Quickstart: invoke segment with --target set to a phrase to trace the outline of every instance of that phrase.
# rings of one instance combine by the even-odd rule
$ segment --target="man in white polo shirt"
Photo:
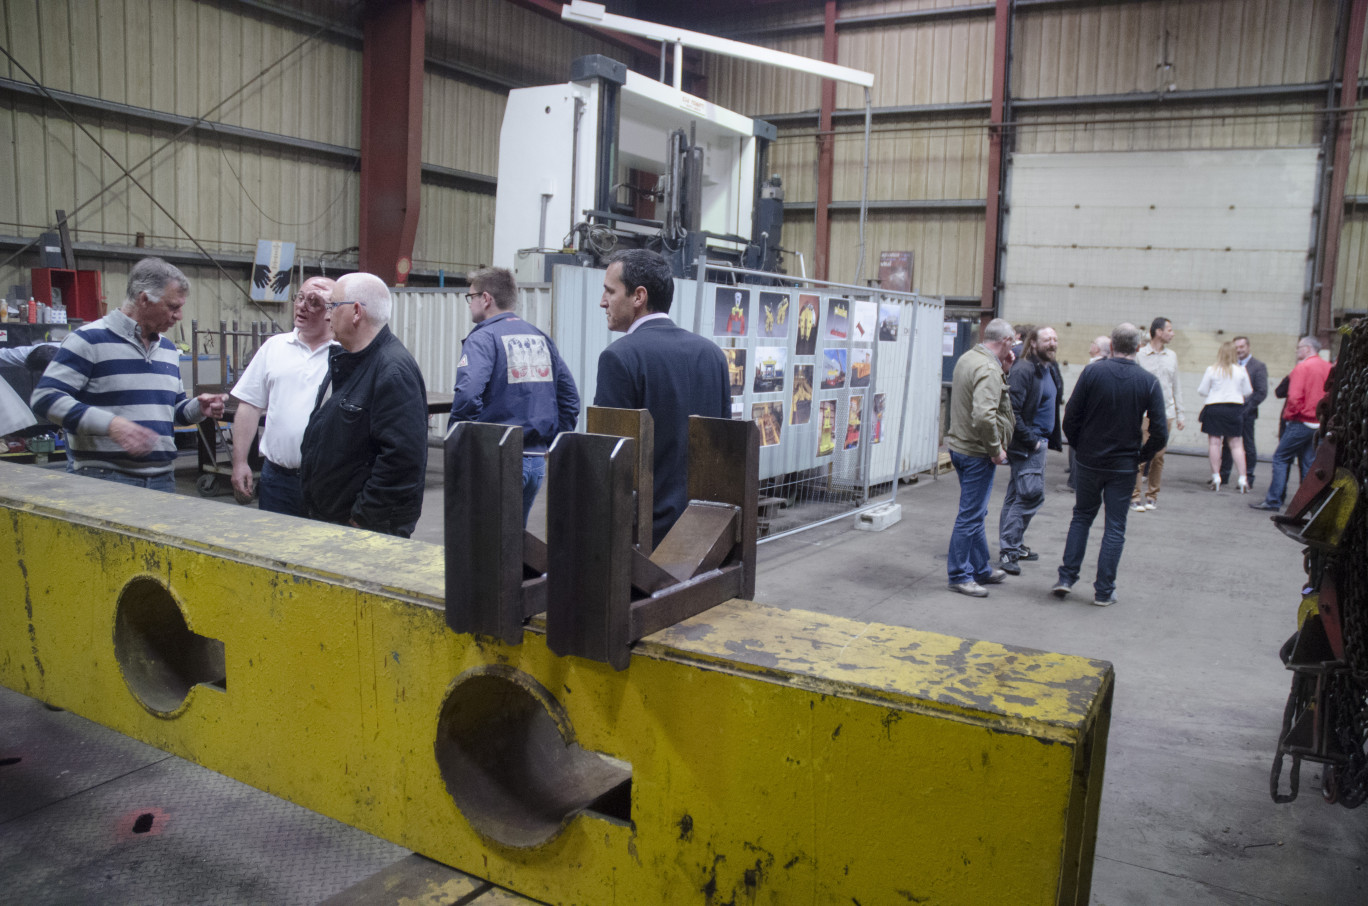
[[[263,413],[268,416],[260,442],[260,451],[264,459],[258,491],[260,510],[304,517],[300,487],[301,441],[314,406],[318,388],[328,371],[329,345],[333,345],[324,309],[336,282],[326,277],[314,277],[305,281],[294,298],[294,331],[269,337],[262,345],[231,392],[239,402],[233,424],[232,481],[236,496],[245,503],[253,493],[253,475],[248,463],[248,452]]]

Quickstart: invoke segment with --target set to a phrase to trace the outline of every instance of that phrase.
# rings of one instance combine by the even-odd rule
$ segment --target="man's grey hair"
[[[139,260],[130,271],[125,300],[125,304],[135,303],[141,293],[145,293],[154,302],[159,302],[168,285],[175,284],[184,293],[189,293],[190,281],[177,267],[160,258],[150,257]]]
[[[983,332],[982,342],[987,343],[1013,339],[1015,335],[1015,329],[1010,322],[1002,318],[995,318],[988,323]]]
[[[1134,355],[1138,350],[1143,339],[1142,331],[1134,325],[1129,323],[1122,323],[1113,330],[1111,337],[1112,352],[1116,355],[1123,356]]]
[[[343,276],[338,282],[339,287],[344,281],[347,285],[343,291],[345,299],[337,301],[355,301],[364,303],[363,308],[367,320],[376,327],[386,325],[391,317],[392,307],[392,296],[389,289],[382,279],[375,275],[364,272],[355,272]]]
[[[1319,352],[1321,348],[1321,344],[1317,337],[1308,335],[1299,339],[1298,345],[1307,345],[1315,352]]]
[[[1111,338],[1108,336],[1099,336],[1093,341],[1100,353],[1105,357],[1109,357],[1111,352]]]

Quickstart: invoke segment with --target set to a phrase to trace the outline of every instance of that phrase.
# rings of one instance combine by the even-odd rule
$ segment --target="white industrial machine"
[[[615,250],[641,247],[658,251],[670,259],[678,276],[693,277],[698,256],[761,270],[778,270],[784,196],[778,176],[765,180],[768,146],[777,133],[773,125],[743,116],[633,72],[618,62],[596,54],[576,60],[569,83],[513,90],[509,95],[501,132],[493,256],[495,264],[512,267],[521,282],[547,282],[554,263],[598,264]]]

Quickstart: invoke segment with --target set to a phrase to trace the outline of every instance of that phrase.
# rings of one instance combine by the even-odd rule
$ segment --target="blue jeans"
[[[544,479],[545,467],[545,454],[540,455],[523,455],[523,522],[525,528],[535,498]]]
[[[1312,453],[1316,431],[1304,422],[1289,421],[1286,425],[1281,439],[1272,458],[1272,476],[1265,500],[1266,505],[1281,506],[1284,501],[1290,467],[1293,461],[1300,458],[1300,477],[1303,482],[1309,471],[1313,457]]]
[[[1061,566],[1058,572],[1059,580],[1071,586],[1078,581],[1082,562],[1086,552],[1088,535],[1099,509],[1105,505],[1103,536],[1100,549],[1094,590],[1098,598],[1105,599],[1112,595],[1124,543],[1127,514],[1134,483],[1135,471],[1096,470],[1076,461],[1075,470],[1076,499]]]
[[[279,513],[301,517],[305,517],[300,479],[298,470],[287,470],[277,466],[269,460],[264,460],[258,485],[258,508],[262,511]]]
[[[147,489],[175,493],[175,479],[172,471],[152,476],[142,476],[132,475],[107,468],[85,467],[77,471],[69,458],[66,471],[84,476]]]
[[[1044,474],[1047,448],[1042,444],[1039,449],[1021,459],[1009,455],[1011,475],[1000,514],[999,541],[1000,552],[1004,554],[1021,554],[1024,534],[1032,519],[1043,503],[1045,488]]]
[[[951,536],[947,560],[949,584],[955,585],[988,578],[992,573],[985,523],[996,465],[989,458],[963,455],[952,450],[950,456],[960,482],[960,496],[959,509]]]

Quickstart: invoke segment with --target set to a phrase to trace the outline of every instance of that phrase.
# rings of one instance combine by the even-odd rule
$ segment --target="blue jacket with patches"
[[[449,425],[460,420],[522,426],[524,452],[544,452],[558,433],[575,429],[580,409],[580,400],[575,382],[551,339],[512,312],[502,312],[477,324],[463,343]]]

